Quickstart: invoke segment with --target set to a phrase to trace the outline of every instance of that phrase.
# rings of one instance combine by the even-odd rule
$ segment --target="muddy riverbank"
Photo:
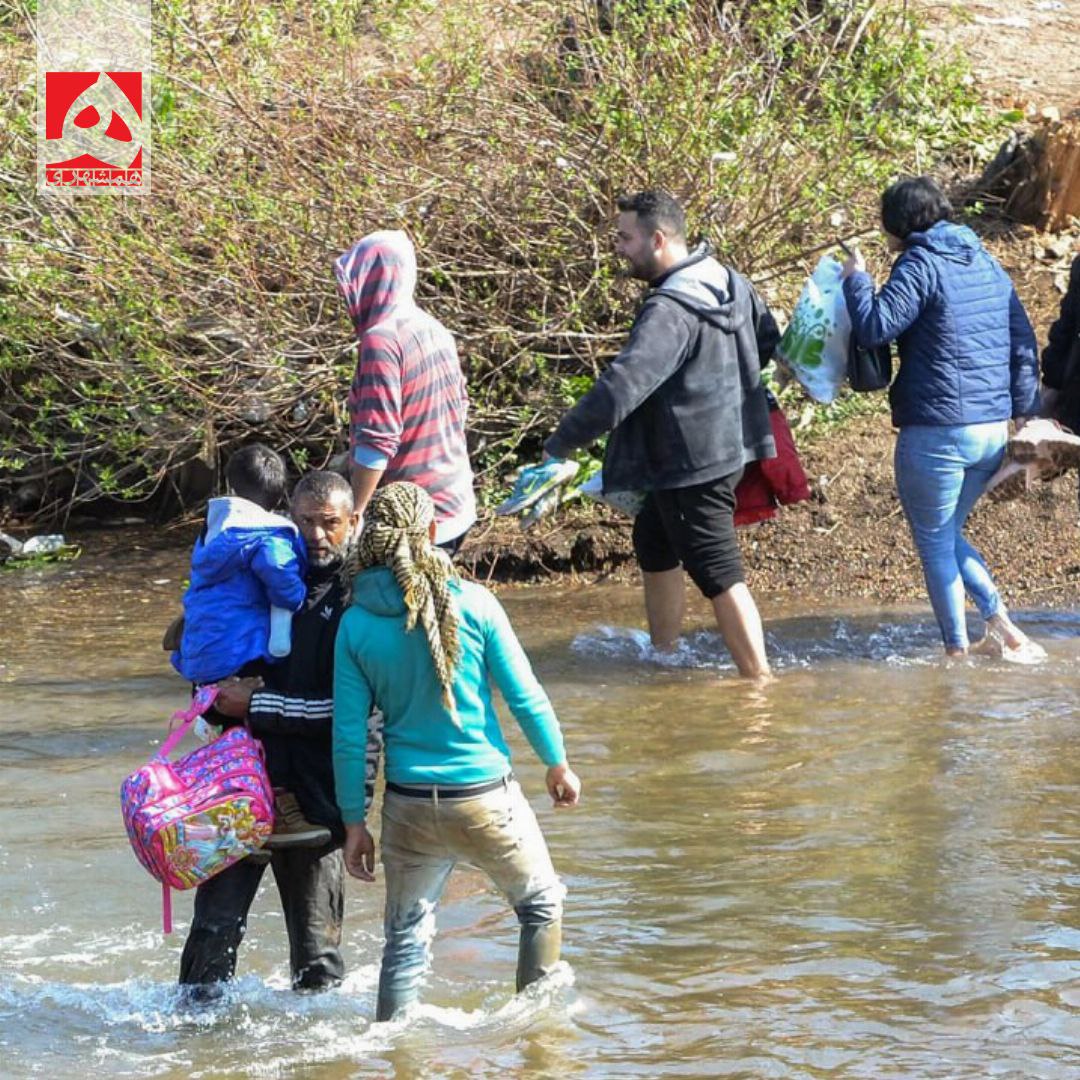
[[[892,449],[895,437],[886,414],[854,419],[842,429],[803,448],[803,458],[814,495],[809,502],[782,510],[778,519],[739,533],[752,587],[757,592],[803,600],[857,598],[888,602],[926,599],[921,571],[897,498],[892,475]],[[1075,475],[1042,486],[1022,500],[1006,505],[979,504],[971,521],[968,534],[984,554],[1009,603],[1014,606],[1064,606],[1080,601],[1080,548]],[[516,522],[496,518],[477,527],[463,548],[461,562],[477,578],[497,582],[511,580],[562,583],[568,573],[588,582],[635,579],[637,573],[632,554],[629,521],[609,511],[585,509],[543,520],[530,533],[521,532]]]

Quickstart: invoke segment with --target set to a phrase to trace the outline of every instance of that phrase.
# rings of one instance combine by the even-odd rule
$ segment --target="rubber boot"
[[[523,924],[520,928],[519,950],[515,989],[519,992],[532,983],[551,972],[560,959],[561,945],[561,919],[554,922],[541,924]]]

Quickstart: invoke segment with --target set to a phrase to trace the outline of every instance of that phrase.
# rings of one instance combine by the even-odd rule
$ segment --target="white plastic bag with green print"
[[[842,266],[831,254],[822,257],[803,289],[786,330],[777,348],[777,355],[811,397],[818,402],[827,403],[835,399],[846,377],[848,351],[851,328],[841,283]]]

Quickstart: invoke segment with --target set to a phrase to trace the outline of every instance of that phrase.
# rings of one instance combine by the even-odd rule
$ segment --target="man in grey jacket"
[[[748,280],[715,260],[704,245],[691,253],[687,246],[684,214],[678,203],[663,191],[647,191],[618,199],[617,253],[628,262],[630,275],[650,285],[623,349],[584,397],[563,418],[544,446],[546,456],[560,458],[610,432],[603,469],[604,491],[647,490],[647,500],[634,522],[633,542],[644,580],[647,619],[654,648],[671,649],[678,640],[685,608],[684,569],[712,604],[718,628],[741,675],[757,679],[769,675],[760,615],[746,584],[734,528],[735,488],[747,463],[775,456],[767,396],[759,372],[780,339],[775,320]]]

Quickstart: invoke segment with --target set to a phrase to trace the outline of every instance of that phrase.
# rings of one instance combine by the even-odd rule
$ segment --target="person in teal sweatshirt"
[[[386,787],[382,816],[382,861],[386,877],[385,944],[380,975],[376,1020],[388,1020],[417,998],[434,934],[435,909],[454,865],[461,861],[484,870],[513,907],[521,925],[516,985],[519,991],[550,971],[560,958],[563,887],[555,872],[539,824],[511,771],[510,755],[494,708],[489,679],[498,687],[536,754],[547,767],[546,785],[556,808],[576,805],[581,783],[568,765],[559,723],[500,604],[485,587],[457,580],[448,558],[434,547],[434,506],[429,496],[415,484],[400,482],[378,489],[366,509],[364,529],[350,562],[353,602],[342,618],[334,651],[334,762],[337,798],[346,827],[345,860],[349,873],[364,881],[374,881],[374,842],[366,826],[364,792],[368,722],[374,706],[383,713]]]

